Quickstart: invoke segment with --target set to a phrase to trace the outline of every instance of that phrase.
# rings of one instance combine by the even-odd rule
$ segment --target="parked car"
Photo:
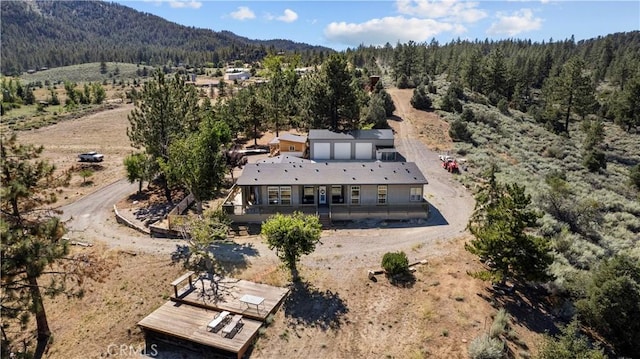
[[[96,151],[93,151],[84,153],[78,155],[80,161],[83,162],[99,162],[103,161],[105,155],[95,152]]]

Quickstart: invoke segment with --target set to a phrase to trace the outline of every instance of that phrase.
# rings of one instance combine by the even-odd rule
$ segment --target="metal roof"
[[[428,184],[427,180],[415,163],[409,162],[318,162],[314,163],[257,163],[245,165],[242,174],[236,183],[239,185],[294,185],[345,184]]]
[[[335,132],[324,129],[311,129],[308,136],[309,140],[355,140],[366,139],[389,140],[394,140],[393,131],[390,129],[381,129],[359,130],[355,130],[344,133]]]
[[[267,158],[256,161],[256,163],[314,163],[314,161],[308,159],[304,159],[299,157],[286,155],[277,155],[279,156],[271,157]]]

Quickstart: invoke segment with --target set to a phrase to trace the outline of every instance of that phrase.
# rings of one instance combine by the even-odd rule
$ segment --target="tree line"
[[[0,24],[3,40],[1,45],[2,57],[1,72],[6,75],[17,75],[30,69],[37,70],[43,67],[56,67],[100,61],[140,63],[155,66],[184,64],[199,67],[211,63],[216,65],[230,61],[239,60],[246,62],[258,61],[268,53],[293,52],[300,54],[305,63],[320,63],[332,50],[327,48],[298,43],[287,40],[251,40],[226,31],[217,32],[179,25],[150,14],[139,12],[122,5],[101,1],[75,1],[71,2],[41,1],[28,2],[20,1],[4,1],[0,4],[2,20]]]
[[[577,42],[572,38],[566,40],[537,43],[529,40],[473,41],[459,39],[443,45],[434,40],[428,43],[399,43],[394,46],[388,43],[383,47],[365,46],[346,50],[347,57],[357,66],[367,69],[371,72],[390,76],[398,88],[414,88],[427,87],[437,76],[443,76],[454,85],[485,96],[494,107],[502,103],[505,108],[512,108],[532,115],[548,128],[556,132],[569,132],[570,121],[573,117],[582,118],[591,114],[616,122],[627,131],[636,130],[640,125],[640,103],[638,99],[640,78],[640,31],[613,34]],[[597,89],[603,85],[607,86],[603,89]]]

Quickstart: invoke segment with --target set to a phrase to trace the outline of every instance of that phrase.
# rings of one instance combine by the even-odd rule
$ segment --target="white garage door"
[[[315,145],[314,143],[313,158],[315,160],[330,159],[330,143],[316,143]]]
[[[372,159],[372,154],[373,152],[372,147],[372,143],[356,143],[356,151],[355,158],[358,159]]]
[[[346,160],[351,159],[351,144],[349,143],[334,143],[334,159]]]

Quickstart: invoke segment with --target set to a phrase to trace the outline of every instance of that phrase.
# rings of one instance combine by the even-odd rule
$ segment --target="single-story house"
[[[319,214],[322,220],[352,220],[372,218],[381,219],[397,219],[426,218],[428,214],[428,205],[424,197],[424,191],[427,180],[415,163],[403,162],[371,162],[341,162],[255,163],[246,165],[232,192],[223,206],[231,219],[239,223],[259,223],[276,213],[290,214],[294,211],[301,211],[308,214]]]
[[[393,131],[389,129],[356,130],[348,132],[342,133],[321,129],[311,129],[308,136],[309,142],[309,155],[310,159],[318,161],[327,160],[352,161],[374,160],[389,161],[396,160],[396,152],[394,148],[394,138]]]
[[[244,68],[229,68],[225,70],[224,79],[229,81],[238,80],[245,80],[250,79],[251,75],[249,70]]]
[[[270,154],[272,156],[278,155],[291,156],[302,157],[307,147],[307,136],[303,136],[286,133],[275,138],[269,142]]]

